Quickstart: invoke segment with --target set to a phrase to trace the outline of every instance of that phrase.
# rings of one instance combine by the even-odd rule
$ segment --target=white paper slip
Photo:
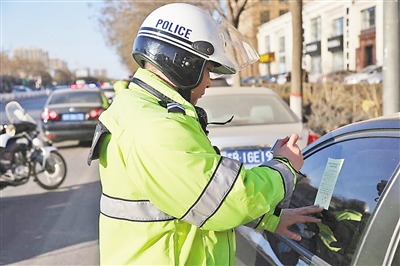
[[[337,179],[341,170],[342,166],[344,162],[344,159],[338,159],[328,158],[328,161],[324,171],[318,191],[315,200],[314,205],[318,204],[320,206],[324,207],[324,209],[328,210],[333,193]]]

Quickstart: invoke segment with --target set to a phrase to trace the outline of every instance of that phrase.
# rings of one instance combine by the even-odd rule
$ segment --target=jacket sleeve
[[[206,230],[222,231],[246,224],[263,217],[258,226],[262,225],[271,231],[275,230],[277,223],[272,216],[276,206],[289,193],[286,189],[293,189],[294,179],[292,167],[286,162],[276,159],[263,166],[246,170],[241,163],[232,159],[218,155],[207,138],[201,130],[197,122],[187,121],[194,118],[177,114],[169,114],[167,119],[149,125],[150,130],[138,135],[130,145],[125,142],[120,143],[121,147],[125,146],[126,169],[132,180],[145,198],[149,199],[160,210],[170,215]]]

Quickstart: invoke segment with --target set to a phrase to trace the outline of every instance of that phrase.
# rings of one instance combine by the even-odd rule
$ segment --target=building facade
[[[382,65],[383,57],[383,1],[367,1],[355,0],[351,2],[343,1],[321,1],[309,2],[303,6],[303,35],[304,39],[303,46],[303,68],[310,73],[309,78],[312,83],[319,76],[333,71],[346,69],[357,71],[368,65]],[[266,63],[259,63],[260,75],[284,73],[291,71],[293,42],[292,37],[292,23],[291,14],[287,13],[258,27],[257,37],[259,54],[274,54],[274,61]]]
[[[289,12],[289,5],[287,0],[260,0],[256,1],[250,1],[247,5],[246,9],[241,17],[240,22],[238,29],[249,41],[253,45],[256,50],[259,50],[259,43],[257,39],[258,30],[258,26],[259,26],[270,21],[272,21],[280,16]],[[253,76],[260,76],[259,68],[260,69],[258,61],[252,65],[242,70],[240,73],[242,77]]]

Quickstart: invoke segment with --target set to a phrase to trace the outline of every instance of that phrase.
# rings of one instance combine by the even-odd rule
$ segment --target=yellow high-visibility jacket
[[[100,142],[100,156],[99,160],[102,189],[100,223],[99,227],[100,259],[101,265],[235,265],[235,239],[234,228],[241,225],[247,225],[257,229],[264,229],[274,232],[279,221],[280,212],[276,205],[292,193],[297,174],[285,158],[271,160],[261,167],[246,170],[240,162],[217,154],[201,127],[194,107],[173,88],[148,70],[140,69],[134,74],[136,78],[146,83],[172,100],[173,104],[163,104],[161,100],[138,85],[131,83],[128,89],[122,91],[117,95],[109,108],[101,114],[99,121],[111,132]]]

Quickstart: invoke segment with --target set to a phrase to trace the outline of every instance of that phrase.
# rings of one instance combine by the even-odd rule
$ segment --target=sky
[[[126,79],[130,74],[127,68],[120,63],[120,59],[113,47],[107,46],[103,31],[100,28],[98,21],[99,11],[104,1],[64,0],[0,0],[1,10],[1,50],[12,56],[13,49],[20,47],[27,48],[36,47],[49,52],[49,58],[59,58],[67,62],[70,70],[79,69],[89,67],[91,70],[96,69],[106,69],[109,78],[122,79]]]

